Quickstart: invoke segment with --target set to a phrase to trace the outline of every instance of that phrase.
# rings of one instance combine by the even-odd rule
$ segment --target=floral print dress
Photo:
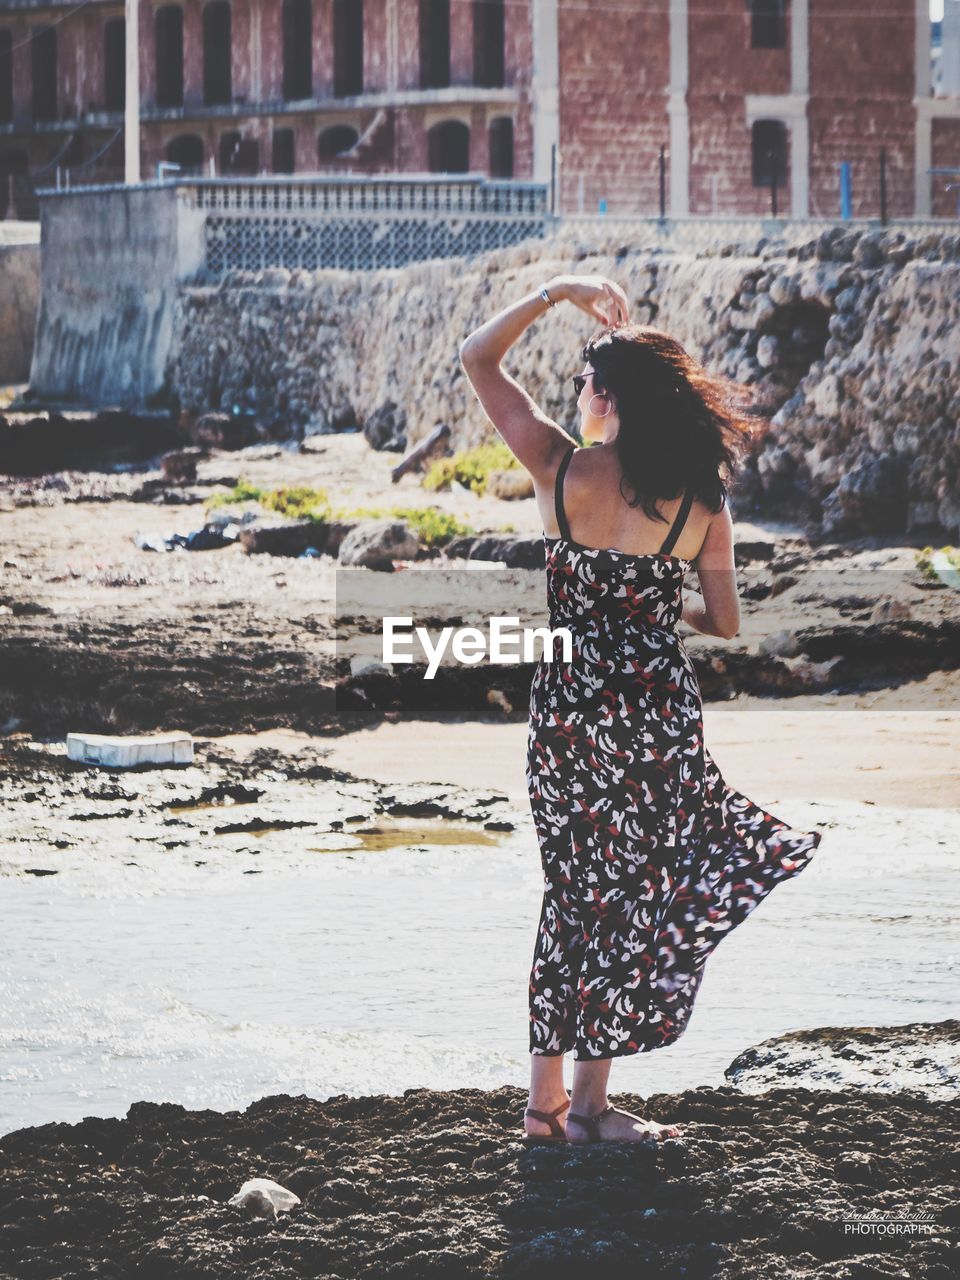
[[[688,493],[660,552],[642,555],[586,547],[570,539],[562,501],[563,477],[573,451],[572,445],[557,474],[556,509],[562,537],[545,539],[550,626],[569,628],[574,642],[572,662],[539,660],[531,687],[526,775],[544,874],[544,892],[529,985],[530,1053],[557,1055],[572,1050],[578,1060],[604,1059],[665,1047],[677,1039],[688,1024],[707,958],[719,942],[751,913],[775,885],[803,870],[821,841],[821,831],[799,832],[726,784],[703,741],[702,701],[697,676],[675,627],[681,617],[683,579],[692,562],[670,553],[691,506]]]

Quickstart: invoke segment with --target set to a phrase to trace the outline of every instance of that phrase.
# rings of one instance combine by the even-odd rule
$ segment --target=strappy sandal
[[[520,1138],[523,1143],[531,1145],[544,1142],[567,1142],[565,1131],[556,1117],[571,1105],[569,1098],[550,1113],[546,1113],[535,1109],[527,1108],[524,1114],[548,1124],[552,1131],[550,1135],[529,1134],[523,1133]]]
[[[588,1143],[611,1142],[644,1142],[652,1146],[659,1144],[661,1140],[655,1133],[648,1132],[643,1139],[623,1139],[603,1138],[600,1133],[600,1122],[603,1117],[618,1110],[613,1104],[608,1104],[604,1109],[592,1116],[588,1116],[572,1112],[568,1114],[567,1121],[572,1120],[582,1125],[589,1134]],[[579,1144],[571,1142],[571,1145],[587,1145],[583,1143]]]

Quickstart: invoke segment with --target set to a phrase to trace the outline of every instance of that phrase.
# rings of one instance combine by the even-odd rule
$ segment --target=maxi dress
[[[557,516],[563,536],[545,538],[550,627],[566,626],[573,636],[573,661],[564,664],[558,639],[553,662],[539,659],[530,691],[526,776],[544,875],[544,892],[529,985],[529,1052],[554,1056],[572,1050],[578,1060],[604,1059],[657,1049],[675,1041],[687,1026],[709,954],[778,884],[804,870],[823,837],[821,831],[798,831],[727,784],[704,743],[701,693],[697,677],[676,626],[681,617],[684,577],[692,562],[669,553],[690,508],[688,494],[660,552],[643,555],[586,547],[570,539],[562,502],[563,477],[572,449],[557,474]]]

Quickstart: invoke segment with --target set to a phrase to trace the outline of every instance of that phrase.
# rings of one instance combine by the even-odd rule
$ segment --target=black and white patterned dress
[[[544,871],[544,895],[530,979],[530,1053],[554,1055],[573,1050],[578,1060],[604,1059],[652,1050],[674,1042],[687,1026],[708,954],[781,881],[803,870],[823,838],[821,831],[800,832],[726,785],[704,742],[700,686],[676,626],[681,616],[684,575],[692,562],[669,553],[690,510],[688,493],[660,552],[642,555],[584,547],[570,538],[562,501],[562,484],[572,445],[557,474],[557,518],[563,536],[545,539],[550,625],[568,627],[574,640],[571,661],[540,659],[531,688],[526,778]]]

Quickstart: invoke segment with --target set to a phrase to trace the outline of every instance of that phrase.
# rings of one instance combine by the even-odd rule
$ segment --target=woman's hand
[[[614,327],[627,323],[629,319],[629,302],[621,286],[600,275],[561,275],[554,278],[548,288],[551,297],[568,300],[605,326]]]

